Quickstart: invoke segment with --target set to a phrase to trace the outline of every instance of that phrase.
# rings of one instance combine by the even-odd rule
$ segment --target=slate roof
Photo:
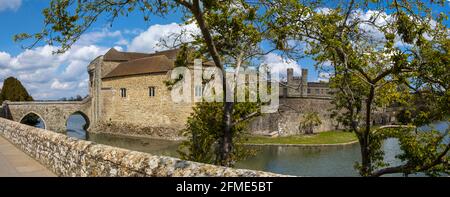
[[[169,59],[164,55],[157,55],[159,56],[154,56],[137,59],[119,64],[118,66],[104,77],[102,78],[108,78],[125,76],[141,74],[166,72],[172,69],[175,61]]]
[[[163,73],[167,72],[173,68],[175,60],[180,49],[175,49],[157,52],[151,54],[130,52],[120,52],[113,48],[111,48],[103,57],[103,61],[108,61],[121,62],[118,66],[105,76],[103,78],[107,78],[120,77],[134,75],[142,74],[159,73]],[[209,62],[204,62],[203,66],[212,66],[216,65],[211,61],[207,61]]]

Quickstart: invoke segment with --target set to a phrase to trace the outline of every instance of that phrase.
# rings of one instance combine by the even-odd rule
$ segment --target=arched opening
[[[82,112],[78,111],[73,113],[68,117],[66,124],[66,127],[67,135],[71,137],[73,137],[84,140],[87,139],[87,130],[89,127],[90,122],[89,121],[88,117]]]
[[[45,129],[46,127],[45,121],[44,120],[41,116],[36,113],[32,112],[30,112],[24,116],[20,119],[20,123],[39,128]]]

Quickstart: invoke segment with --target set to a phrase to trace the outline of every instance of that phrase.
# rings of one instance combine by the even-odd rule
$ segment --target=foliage
[[[32,96],[28,93],[26,89],[21,83],[19,80],[13,77],[9,77],[3,81],[3,88],[1,89],[0,96],[0,103],[2,103],[7,100],[10,101],[33,101],[33,100]],[[39,122],[39,117],[36,115],[32,114],[27,116],[22,120],[22,123],[29,125],[34,126]]]
[[[13,77],[9,77],[3,81],[3,88],[1,89],[0,96],[0,103],[4,103],[2,102],[6,100],[13,101],[33,101],[32,97],[27,91],[20,81]]]
[[[422,172],[429,176],[440,176],[444,174],[450,174],[448,155],[445,150],[448,150],[448,137],[439,131],[433,130],[420,130],[413,128],[404,127],[395,129],[391,128],[385,129],[379,131],[375,130],[373,133],[371,147],[374,151],[371,155],[371,160],[378,162],[373,165],[375,173],[371,176],[376,176],[388,173],[397,173],[401,172],[405,175],[413,174],[418,172]],[[381,148],[383,141],[389,138],[397,138],[402,152],[395,157],[402,162],[402,165],[393,167],[383,161],[384,154]],[[446,134],[449,132],[450,128],[447,128]],[[361,166],[357,164],[356,168],[361,168]]]
[[[300,122],[300,128],[304,130],[305,130],[305,134],[313,134],[314,127],[318,126],[322,123],[319,116],[317,112],[308,112],[304,114]]]
[[[76,97],[72,97],[68,98],[64,97],[58,100],[63,101],[82,101],[83,99],[83,97],[79,95],[76,95]]]
[[[369,0],[341,2],[279,0],[275,1],[266,0],[258,2],[263,8],[242,0],[221,0],[217,1],[205,0],[145,0],[139,1],[119,0],[115,1],[93,0],[52,0],[49,7],[43,11],[45,26],[42,32],[33,35],[25,34],[16,35],[15,40],[34,38],[36,42],[31,47],[41,40],[48,44],[62,46],[57,52],[65,52],[101,16],[108,15],[111,22],[117,17],[140,11],[143,15],[144,20],[148,20],[150,15],[166,15],[172,11],[177,10],[183,13],[185,23],[196,22],[201,32],[191,44],[207,59],[212,59],[217,67],[225,73],[226,68],[239,68],[249,63],[262,54],[260,46],[264,38],[270,39],[276,48],[285,51],[288,56],[297,57],[308,55],[316,60],[318,68],[332,72],[331,85],[334,90],[335,117],[357,135],[361,146],[362,159],[360,173],[365,176],[389,173],[437,170],[446,159],[441,159],[431,165],[427,163],[411,162],[414,167],[399,166],[393,170],[380,169],[380,150],[379,141],[371,131],[373,115],[384,107],[397,103],[411,111],[413,124],[417,126],[449,115],[449,42],[448,29],[442,22],[448,18],[444,13],[435,14],[431,9],[434,4],[444,6],[445,0],[431,1],[426,4],[418,0],[404,1],[389,1]],[[247,119],[244,113],[239,113],[239,103],[224,102],[222,106],[222,120],[215,118],[217,126],[221,129],[220,135],[212,135],[218,138],[218,152],[215,159],[220,166],[233,164],[234,142],[237,126],[242,118]],[[405,132],[399,132],[399,139],[412,139],[407,141],[421,141],[421,138],[409,138]],[[358,17],[358,13],[371,11],[372,15],[366,18]],[[414,154],[406,154],[403,159],[414,161]],[[420,150],[421,143],[408,143]],[[448,149],[432,149],[445,154]],[[204,123],[195,123],[192,128],[196,129]],[[210,144],[212,139],[205,137],[205,143]],[[224,76],[222,83],[236,85],[229,83]],[[433,140],[425,140],[425,144],[432,144]],[[430,159],[438,154],[426,154]],[[374,31],[379,32],[381,36],[374,36]],[[414,105],[413,100],[419,101],[420,105]],[[204,116],[198,120],[210,120]],[[222,93],[227,94],[225,85]],[[432,135],[430,139],[438,138]],[[404,149],[410,149],[405,144]]]
[[[381,147],[381,139],[377,136],[389,133],[389,129],[384,127],[376,135],[371,130],[374,115],[382,112],[385,107],[395,105],[404,110],[413,125],[408,126],[418,126],[448,117],[450,112],[449,103],[449,45],[449,29],[442,22],[448,18],[443,12],[435,16],[432,11],[432,6],[443,6],[445,1],[436,1],[425,4],[419,1],[350,1],[345,5],[338,3],[326,3],[322,1],[311,1],[307,4],[302,2],[283,0],[268,4],[270,17],[269,24],[278,28],[273,28],[273,44],[293,56],[308,55],[316,60],[317,67],[332,74],[330,86],[333,90],[334,116],[357,135],[361,148],[362,161],[358,166],[362,176],[379,176],[389,173],[406,173],[444,171],[448,170],[447,155],[449,145],[437,145],[436,140],[441,139],[442,135],[425,135],[408,132],[402,132],[403,128],[393,124],[391,129],[398,132],[393,136],[399,139],[402,150],[407,153],[398,156],[409,165],[391,168],[384,165]],[[438,161],[432,163],[426,161]]]
[[[182,159],[190,160],[199,162],[215,164],[219,164],[223,161],[218,160],[218,141],[223,129],[222,119],[223,115],[223,103],[213,102],[203,102],[195,104],[194,111],[188,119],[186,129],[182,131],[183,136],[189,138],[181,144],[178,151]],[[236,125],[235,124],[232,130],[233,136],[233,146],[234,148],[229,159],[232,165],[236,162],[245,158],[255,152],[253,150],[243,146],[242,143],[245,138],[244,137],[247,122],[241,122]],[[236,103],[233,117],[239,118],[248,114],[257,109],[257,105],[254,103]]]

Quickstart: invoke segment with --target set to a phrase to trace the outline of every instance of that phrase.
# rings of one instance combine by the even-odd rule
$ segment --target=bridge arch
[[[46,123],[44,118],[43,117],[43,116],[38,113],[33,111],[30,111],[26,113],[19,119],[20,124],[21,123],[26,124],[26,122],[24,122],[26,117],[33,116],[33,115],[39,118],[37,119],[41,121],[43,125],[43,129],[46,129],[47,127],[47,123]],[[32,126],[36,126],[34,125],[29,125]]]
[[[66,127],[68,126],[69,120],[72,115],[78,115],[82,116],[85,121],[85,125],[83,127],[84,130],[87,130],[89,127],[91,123],[88,114],[87,116],[84,112],[80,111],[76,111],[74,112],[69,114],[66,121]]]
[[[69,114],[68,115],[66,121],[65,119],[65,123],[66,135],[80,139],[84,139],[83,140],[87,139],[88,135],[87,129],[89,128],[90,124],[90,120],[89,118],[84,112],[80,111],[76,111]]]

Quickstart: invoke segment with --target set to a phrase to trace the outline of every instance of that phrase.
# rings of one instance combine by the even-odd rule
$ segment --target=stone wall
[[[180,134],[179,129],[174,128],[162,127],[148,126],[130,123],[123,121],[99,121],[88,130],[91,133],[103,133],[116,134],[132,136],[141,137],[149,137],[158,139],[175,140],[180,140],[184,139]]]
[[[124,125],[131,126],[130,128],[147,128],[148,131],[151,126],[156,130],[160,130],[165,128],[166,131],[173,131],[166,136],[171,139],[174,135],[178,135],[178,131],[184,128],[187,119],[190,115],[192,111],[192,103],[173,103],[171,97],[171,93],[163,82],[169,79],[167,73],[155,73],[153,74],[147,74],[114,78],[110,79],[104,79],[102,83],[102,88],[101,92],[102,102],[101,121],[114,124],[116,128]],[[149,87],[155,87],[156,96],[149,96]],[[121,87],[126,89],[126,97],[121,97],[120,92]],[[122,134],[128,134],[126,128],[119,131],[126,131]],[[157,135],[149,135],[153,137],[161,137]],[[129,131],[132,132],[141,132],[139,131]],[[105,126],[99,125],[99,128]]]
[[[261,116],[254,119],[249,125],[250,132],[254,134],[265,135],[276,131],[280,136],[296,135],[304,133],[299,127],[301,119],[306,112],[317,112],[321,120],[322,124],[314,129],[314,132],[318,132],[334,130],[339,128],[338,122],[330,117],[331,113],[329,110],[333,107],[331,99],[321,98],[280,98],[280,104],[279,113],[268,114],[264,114]]]
[[[153,155],[104,145],[96,144],[92,142],[80,140],[50,131],[32,127],[8,120],[0,118],[0,135],[4,137],[59,176],[142,176],[154,176],[163,177],[180,176],[184,177],[199,176],[281,176],[281,175],[265,172],[249,170],[229,168],[187,161],[169,157]]]

